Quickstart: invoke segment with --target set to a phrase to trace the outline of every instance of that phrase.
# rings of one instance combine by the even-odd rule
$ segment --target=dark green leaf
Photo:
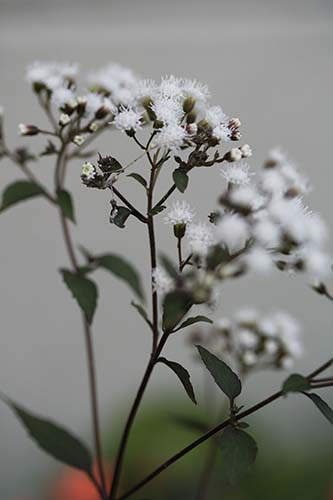
[[[165,209],[166,209],[166,206],[164,205],[157,205],[150,211],[150,215],[156,215],[161,212]]]
[[[183,292],[174,291],[167,294],[164,300],[163,309],[163,321],[162,319],[163,330],[171,332],[175,326],[179,323],[188,311],[192,305],[190,300],[187,294]]]
[[[45,194],[42,188],[33,182],[27,181],[17,181],[7,186],[3,193],[1,206],[0,211],[3,211],[13,205],[22,201],[38,196]]]
[[[211,428],[205,422],[185,416],[179,415],[181,416],[175,415],[171,417],[175,422],[177,424],[188,429],[193,430],[200,433],[205,433]]]
[[[131,304],[138,312],[140,315],[150,327],[151,328],[152,328],[152,324],[149,318],[147,313],[143,307],[139,304],[136,303],[132,301]]]
[[[120,228],[124,228],[125,227],[125,223],[132,212],[126,207],[120,206],[119,205],[117,214],[113,220],[113,222],[116,226]]]
[[[57,201],[65,217],[66,217],[75,223],[74,207],[71,195],[68,191],[64,190],[58,190],[57,193]]]
[[[147,188],[147,183],[143,176],[137,173],[132,173],[126,176],[134,179],[144,187]]]
[[[255,461],[258,449],[255,440],[246,432],[240,429],[229,426],[224,431],[219,441],[219,445],[222,457],[222,474],[229,484],[236,484],[248,471],[250,467]]]
[[[189,318],[182,323],[177,329],[177,331],[181,329],[189,326],[199,322],[204,322],[212,324],[213,322],[212,320],[207,317],[202,315],[197,315],[199,316],[191,317]]]
[[[96,309],[98,292],[95,283],[89,279],[83,276],[64,269],[60,270],[63,277],[64,281],[81,308],[88,322],[91,323]]]
[[[171,370],[173,370],[181,382],[186,392],[193,403],[197,404],[192,384],[190,380],[190,375],[188,371],[181,365],[179,363],[168,360],[165,358],[161,357],[157,360],[167,365]]]
[[[201,346],[197,346],[200,356],[206,367],[209,371],[217,384],[228,397],[231,402],[241,393],[242,387],[240,379],[238,377],[228,365],[207,350]]]
[[[139,274],[138,273],[131,263],[130,263],[122,257],[114,254],[106,254],[104,255],[95,257],[95,262],[101,267],[109,271],[119,278],[127,283],[133,290],[140,299],[144,299],[144,295]]]
[[[309,398],[310,398],[327,420],[333,425],[333,410],[319,395],[312,393],[303,393]]]
[[[163,254],[160,254],[160,260],[163,266],[166,271],[173,279],[177,280],[179,277],[179,273],[177,268],[171,260],[170,258]]]
[[[4,402],[8,404],[22,423],[34,441],[46,452],[61,462],[86,472],[91,476],[92,468],[92,460],[91,455],[87,447],[74,436],[65,429],[50,421],[32,414],[25,409],[6,398],[2,398]]]
[[[283,393],[286,394],[290,392],[302,392],[310,389],[311,387],[310,383],[307,378],[299,374],[291,374],[285,381],[283,384],[282,389]]]
[[[182,193],[184,193],[188,185],[188,177],[187,173],[183,170],[179,168],[173,171],[173,179],[176,186],[178,190]]]

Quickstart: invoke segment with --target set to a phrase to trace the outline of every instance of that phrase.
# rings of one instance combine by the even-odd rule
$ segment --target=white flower
[[[251,181],[251,177],[255,175],[253,172],[250,172],[250,166],[244,161],[240,161],[234,164],[233,164],[221,169],[221,174],[228,183],[242,185],[248,185]]]
[[[256,364],[258,360],[258,356],[253,352],[251,351],[247,351],[243,354],[242,359],[245,365],[250,366],[252,366]]]
[[[275,355],[278,351],[279,348],[278,343],[276,340],[272,339],[266,339],[264,343],[264,352],[270,355]]]
[[[181,78],[178,78],[172,75],[168,76],[162,77],[161,82],[159,88],[159,95],[164,98],[170,98],[177,99],[181,98],[183,94],[182,89],[182,82]]]
[[[96,170],[95,167],[89,162],[87,161],[83,163],[81,175],[87,180],[91,180],[95,178],[96,174]]]
[[[139,80],[137,84],[135,89],[135,93],[136,99],[140,100],[147,99],[153,99],[156,97],[157,93],[158,86],[156,82],[154,80],[150,79],[141,79],[143,80]]]
[[[230,140],[231,132],[231,131],[228,126],[227,123],[222,123],[213,128],[212,134],[215,138],[219,140],[228,141]]]
[[[248,225],[246,221],[240,215],[236,214],[225,214],[220,221],[217,226],[217,235],[219,240],[221,244],[225,244],[231,253],[235,252],[241,249],[245,244],[250,234]]]
[[[78,65],[73,63],[68,63],[46,62],[36,61],[28,66],[26,73],[26,78],[28,82],[33,83],[41,83],[48,86],[50,88],[54,88],[50,83],[58,81],[58,85],[60,85],[64,79],[73,79],[76,75],[78,71]]]
[[[239,185],[230,190],[229,194],[229,198],[233,205],[240,208],[248,209],[253,210],[257,210],[262,207],[263,203],[263,197],[259,194],[254,186],[243,185]]]
[[[136,131],[141,128],[141,123],[142,113],[139,112],[133,109],[127,109],[123,108],[115,117],[113,122],[116,127],[117,128],[124,131],[132,131],[130,130]]]
[[[332,259],[325,253],[319,249],[310,246],[306,246],[302,249],[301,253],[305,266],[306,271],[309,273],[312,278],[316,278],[321,279],[325,277],[331,273],[332,269]]]
[[[279,226],[267,217],[259,218],[255,223],[252,229],[253,234],[254,238],[257,242],[265,247],[269,248],[278,247],[281,242],[281,230]]]
[[[183,201],[179,201],[177,200],[170,209],[167,214],[164,218],[165,223],[174,225],[179,224],[187,224],[191,223],[195,215],[195,213],[187,202]]]
[[[239,161],[241,160],[243,156],[241,150],[238,148],[233,148],[229,151],[228,156],[228,161],[233,162]]]
[[[214,128],[221,124],[221,123],[225,123],[227,120],[227,115],[225,114],[220,106],[212,106],[207,109],[205,119],[212,128]]]
[[[59,124],[62,126],[64,126],[68,124],[69,122],[70,124],[71,119],[69,115],[64,113],[62,113],[59,118]]]
[[[187,137],[187,133],[185,129],[179,125],[175,124],[169,124],[159,129],[153,141],[154,145],[158,147],[164,147],[171,150],[176,150],[180,148],[184,143],[184,142]]]
[[[210,246],[214,245],[215,239],[214,234],[210,226],[204,223],[200,222],[198,223],[193,223],[188,226],[186,233],[186,235],[191,251],[195,254],[202,256],[206,255]]]
[[[135,100],[135,91],[138,80],[138,78],[132,70],[119,64],[111,63],[105,67],[89,75],[88,79],[92,87],[99,87],[111,93],[111,100],[117,105],[129,106]]]
[[[157,119],[161,121],[166,124],[174,124],[179,122],[183,116],[184,112],[180,103],[172,99],[168,98],[169,99],[159,99],[154,102],[151,107],[155,114]]]
[[[237,337],[236,339],[242,348],[251,349],[256,348],[259,342],[259,339],[257,334],[251,330],[245,328],[241,328],[235,335]]]
[[[245,257],[245,261],[250,271],[261,273],[266,273],[270,272],[273,268],[273,262],[271,257],[269,253],[265,249],[258,247],[252,247]]]
[[[243,159],[244,158],[248,158],[252,156],[252,151],[249,145],[247,144],[244,145],[239,148],[240,152],[241,151]]]
[[[165,270],[159,267],[157,267],[153,270],[153,274],[152,276],[154,288],[158,293],[164,295],[171,291],[172,290],[174,286],[173,281],[169,275],[167,274]]]
[[[63,87],[59,87],[53,91],[51,98],[51,104],[57,108],[61,108],[67,105],[74,108],[76,104],[76,101],[75,96],[73,91],[67,88]]]
[[[210,93],[207,85],[201,83],[196,80],[185,79],[182,83],[182,89],[185,97],[191,97],[195,100],[199,102],[205,103],[210,97]]]

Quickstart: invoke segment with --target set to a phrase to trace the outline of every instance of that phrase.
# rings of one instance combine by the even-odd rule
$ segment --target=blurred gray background
[[[7,140],[10,146],[24,141],[36,148],[34,141],[17,139],[18,122],[44,124],[44,119],[24,78],[25,66],[35,59],[68,60],[79,61],[83,74],[110,61],[117,61],[148,77],[158,78],[162,74],[196,77],[210,86],[214,103],[221,104],[228,115],[241,117],[244,141],[251,145],[255,154],[249,163],[255,168],[260,165],[268,149],[276,144],[283,145],[311,177],[315,187],[308,204],[322,213],[332,227],[332,93],[333,5],[331,0],[266,1],[262,0],[204,1],[116,0],[112,1],[58,0],[0,0],[0,42],[1,63],[0,102],[5,108]],[[1,292],[0,389],[40,413],[54,418],[90,439],[90,419],[84,346],[78,309],[62,284],[57,268],[68,265],[57,218],[52,208],[39,199],[10,209],[0,217],[1,244],[0,248]],[[150,340],[143,324],[129,305],[131,296],[126,287],[107,274],[99,273],[100,297],[94,330],[103,423],[112,423],[112,417],[120,404],[127,405],[132,398],[149,352]],[[332,353],[333,306],[310,291],[303,280],[275,274],[267,279],[247,280],[227,286],[223,291],[222,304],[216,315],[230,314],[240,305],[254,304],[264,309],[285,308],[298,317],[304,326],[305,356],[296,369],[308,371]],[[121,252],[136,263],[143,273],[148,271],[148,250],[146,236],[133,219],[123,232],[108,225],[109,194],[84,190],[79,179],[80,167],[78,163],[73,165],[67,182],[76,198],[76,209],[79,226],[74,228],[75,240],[94,250]],[[0,499],[36,498],[39,479],[55,471],[57,464],[35,448],[7,408],[0,406]],[[291,442],[307,450],[310,440],[332,447],[333,442],[330,430],[305,400],[295,399],[264,410],[263,420],[276,419],[276,446],[289,447]],[[194,173],[186,198],[203,218],[214,206],[221,181],[218,170]],[[120,133],[100,138],[99,151],[117,156],[123,163],[132,159],[137,152]],[[256,378],[249,383],[248,399],[253,400],[265,395],[280,383],[281,374]],[[181,336],[170,341],[168,356],[191,367],[192,354]],[[154,391],[178,389],[176,381],[163,370],[158,371],[146,398],[154,398]],[[0,166],[1,187],[22,176],[15,166],[3,161]],[[160,247],[174,253],[173,239],[162,224],[159,231]],[[51,179],[52,157],[34,168],[46,183]],[[141,189],[128,179],[121,188],[140,203]],[[200,370],[193,365],[195,384],[201,385]],[[285,430],[286,441],[281,440],[279,430]],[[170,185],[166,174],[163,187]]]

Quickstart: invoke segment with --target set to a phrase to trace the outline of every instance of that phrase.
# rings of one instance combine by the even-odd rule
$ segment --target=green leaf
[[[22,407],[5,397],[0,398],[7,404],[8,404],[19,419],[31,437],[41,449],[61,462],[86,472],[90,475],[92,474],[92,460],[90,452],[84,444],[79,441],[80,440],[63,428],[49,420],[40,417],[31,413]]]
[[[154,216],[158,214],[167,208],[166,207],[165,205],[157,205],[150,211],[150,215]]]
[[[179,273],[177,268],[174,264],[170,258],[163,254],[160,254],[160,260],[163,266],[166,271],[173,279],[177,280],[179,277]]]
[[[177,329],[177,331],[181,329],[189,326],[199,322],[204,322],[212,324],[213,322],[212,320],[207,317],[202,315],[197,315],[199,316],[191,317],[189,318],[182,323]]]
[[[134,179],[145,188],[147,188],[147,182],[142,175],[141,175],[137,173],[132,173],[126,176]]]
[[[203,362],[213,377],[216,383],[228,397],[231,402],[241,393],[242,387],[240,379],[238,377],[228,365],[207,350],[201,346],[197,346],[200,356]]]
[[[299,374],[294,373],[296,374],[291,374],[285,381],[283,384],[282,389],[283,393],[286,394],[290,392],[302,392],[310,389],[311,387],[310,383],[307,378]]]
[[[193,430],[200,433],[201,434],[205,433],[210,430],[210,426],[206,423],[198,419],[191,418],[187,416],[179,415],[174,415],[173,417],[172,415],[172,420],[177,424],[190,430]]]
[[[95,311],[97,303],[98,291],[96,286],[94,282],[87,278],[82,275],[74,273],[65,269],[61,269],[60,271],[63,277],[65,283],[78,303],[84,314],[87,321],[91,324]]]
[[[120,206],[119,205],[117,214],[114,219],[113,222],[116,226],[120,228],[124,228],[127,220],[131,214],[133,212],[126,207]]]
[[[109,271],[119,278],[127,283],[141,300],[144,300],[144,295],[139,274],[138,273],[131,263],[130,263],[122,257],[115,254],[107,254],[95,257],[95,262],[101,267]]]
[[[180,364],[166,359],[167,358],[159,357],[158,361],[163,363],[171,369],[176,374],[183,386],[187,394],[194,404],[197,404],[192,384],[190,380],[190,375],[188,371]]]
[[[240,429],[229,426],[224,431],[219,440],[219,445],[222,457],[222,474],[229,484],[236,484],[248,471],[251,466],[255,461],[258,449],[255,440],[246,432]]]
[[[151,328],[152,328],[152,324],[145,309],[139,304],[136,303],[132,301],[131,304],[137,311],[140,315],[150,327]]]
[[[303,393],[309,398],[310,398],[327,420],[333,425],[333,409],[318,395],[314,393]]]
[[[176,186],[178,190],[182,193],[184,193],[188,185],[189,178],[188,177],[187,173],[183,170],[179,168],[173,171],[173,179]]]
[[[68,191],[64,190],[58,190],[57,193],[57,201],[65,217],[69,218],[74,224],[75,222],[74,207],[71,195]]]
[[[45,194],[43,190],[40,186],[33,182],[29,181],[17,181],[7,186],[3,193],[2,200],[0,210],[1,212],[15,204],[37,196],[40,196]]]
[[[163,318],[162,322],[163,330],[171,332],[175,326],[179,323],[188,311],[192,304],[190,300],[188,295],[183,292],[175,291],[167,294],[164,300],[163,309]]]

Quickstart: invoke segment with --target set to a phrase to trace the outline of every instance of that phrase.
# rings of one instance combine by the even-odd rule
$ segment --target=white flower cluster
[[[229,186],[220,199],[223,209],[216,226],[216,234],[217,242],[226,248],[230,255],[240,252],[238,258],[233,260],[232,266],[236,269],[242,267],[259,271],[268,271],[274,266],[291,271],[305,271],[313,278],[323,278],[330,270],[331,260],[324,249],[327,237],[327,227],[319,215],[310,211],[304,204],[303,197],[309,190],[309,183],[281,151],[277,149],[271,152],[268,160],[259,174],[255,183],[251,183],[253,175],[245,161],[232,164],[222,169],[222,174]],[[226,274],[233,271],[230,267],[225,270]]]
[[[232,319],[223,318],[211,328],[210,334],[206,332],[202,335],[202,339],[217,353],[227,355],[242,375],[251,371],[261,369],[291,369],[294,363],[303,353],[303,347],[300,335],[300,326],[296,320],[286,312],[278,311],[263,315],[257,310],[253,308],[243,308],[238,311]]]

